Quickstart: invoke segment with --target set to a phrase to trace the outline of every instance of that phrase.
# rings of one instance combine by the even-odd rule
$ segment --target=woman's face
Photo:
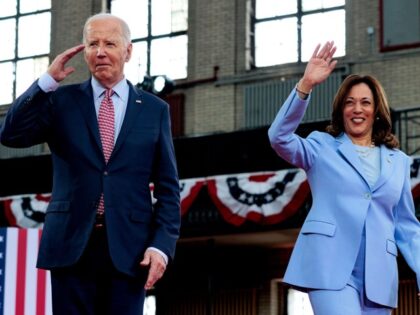
[[[374,121],[375,106],[372,92],[366,83],[359,83],[352,87],[344,101],[343,114],[344,130],[354,143],[365,145],[370,144],[372,140],[372,133]]]

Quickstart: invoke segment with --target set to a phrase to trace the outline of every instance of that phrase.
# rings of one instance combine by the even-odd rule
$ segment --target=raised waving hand
[[[305,94],[309,94],[312,88],[321,83],[327,78],[334,69],[337,63],[337,60],[333,60],[334,53],[336,52],[336,48],[333,41],[327,41],[322,47],[319,43],[316,47],[306,67],[304,74],[302,78],[298,84],[298,89]]]

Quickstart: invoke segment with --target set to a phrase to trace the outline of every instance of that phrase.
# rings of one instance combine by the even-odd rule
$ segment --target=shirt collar
[[[128,95],[128,85],[127,80],[124,78],[116,84],[112,89],[117,96],[121,98],[125,101],[127,101]],[[91,84],[93,91],[93,95],[95,100],[101,97],[103,97],[102,96],[106,89],[101,85],[97,79],[92,76],[91,79]]]

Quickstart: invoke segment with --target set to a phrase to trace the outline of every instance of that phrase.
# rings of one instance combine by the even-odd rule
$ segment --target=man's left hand
[[[166,268],[166,264],[164,258],[158,252],[148,249],[144,255],[144,259],[139,263],[143,267],[149,267],[148,277],[145,285],[145,289],[147,290],[151,289],[158,280],[162,277],[164,273]]]

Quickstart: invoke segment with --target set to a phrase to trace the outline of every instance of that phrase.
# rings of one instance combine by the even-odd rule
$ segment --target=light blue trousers
[[[341,290],[309,290],[309,298],[315,315],[391,315],[392,309],[382,305],[373,302],[367,299],[364,287],[364,280],[365,244],[365,232],[363,235],[359,252],[349,283]]]
[[[315,315],[391,315],[392,309],[372,302],[367,300],[365,296],[362,296],[363,292],[362,293],[350,285],[346,285],[344,289],[335,291],[331,290],[313,290],[309,291],[309,298]]]

